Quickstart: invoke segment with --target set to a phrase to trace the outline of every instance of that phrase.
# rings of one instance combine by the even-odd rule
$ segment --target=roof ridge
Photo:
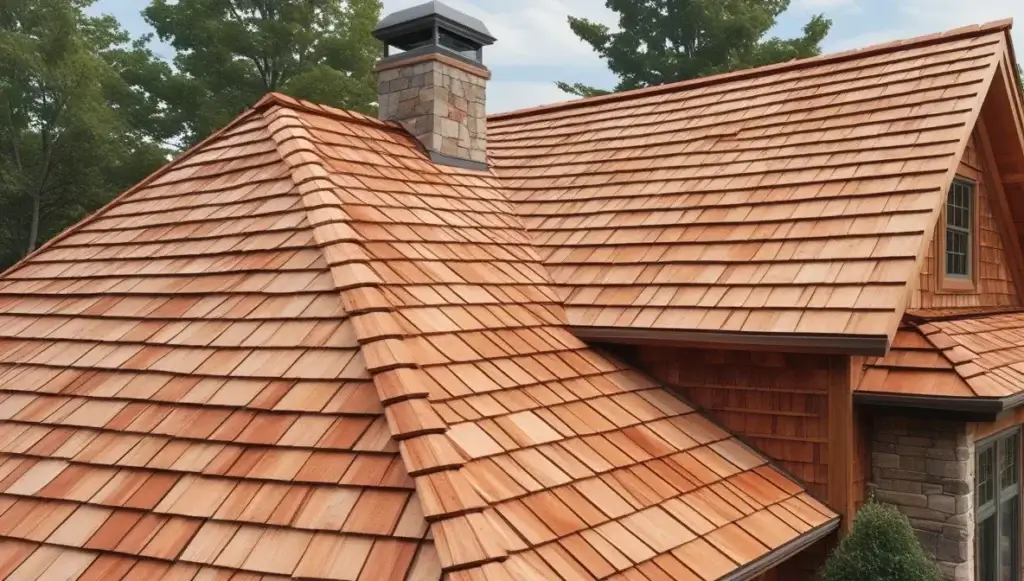
[[[348,225],[349,217],[332,191],[335,187],[309,132],[290,102],[272,96],[267,102],[282,105],[266,110],[268,129],[280,155],[290,169],[318,245],[327,262],[344,308],[350,316],[360,349],[382,405],[391,436],[397,443],[408,474],[413,480],[427,521],[431,526],[443,570],[447,572],[504,561],[509,553],[503,533],[494,526],[484,512],[490,507],[462,471],[465,461],[447,434],[448,426],[429,401],[430,391],[420,377],[420,370],[404,340],[404,331],[381,287],[385,284],[367,264],[372,260],[359,235]]]
[[[337,108],[289,96],[279,92],[268,92],[251,109],[258,111],[265,111],[275,106],[279,106],[308,113],[325,116],[335,119],[341,119],[376,128],[385,128],[391,130],[404,131],[402,125],[395,121],[382,120],[359,112]]]
[[[981,24],[966,26],[941,32],[827,54],[768,65],[625,91],[504,112],[488,116],[488,120],[501,121],[536,115],[542,113],[569,110],[597,104],[625,101],[633,98],[707,86],[729,81],[750,79],[791,70],[797,70],[862,58],[866,56],[933,44],[1000,31],[1007,31],[1012,27],[1013,19],[1009,18]]]

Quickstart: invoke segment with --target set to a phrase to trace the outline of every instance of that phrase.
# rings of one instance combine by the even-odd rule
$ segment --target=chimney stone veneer
[[[439,55],[431,55],[416,63],[400,62],[379,68],[379,106],[381,119],[398,121],[423,144],[430,154],[485,164],[487,156],[485,98],[486,86],[490,73]]]

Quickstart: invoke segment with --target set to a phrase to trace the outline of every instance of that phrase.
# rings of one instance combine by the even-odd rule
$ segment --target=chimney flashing
[[[480,162],[442,154],[435,151],[428,151],[428,155],[433,163],[441,165],[445,165],[459,168],[477,171],[489,171],[489,165],[485,162]]]

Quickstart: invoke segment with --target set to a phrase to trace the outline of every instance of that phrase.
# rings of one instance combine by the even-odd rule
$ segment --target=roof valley
[[[428,401],[430,393],[420,376],[421,372],[403,338],[403,332],[381,287],[384,283],[367,265],[374,259],[353,229],[339,199],[331,191],[335,186],[323,166],[324,161],[312,145],[315,141],[297,114],[292,109],[276,106],[265,114],[271,134],[283,159],[293,169],[293,179],[305,206],[316,240],[329,266],[343,305],[352,318],[357,339],[385,412],[392,438],[397,442],[408,473],[413,479],[427,520],[431,527],[443,571],[448,572],[503,561],[509,556],[501,533],[484,513],[487,505],[462,471],[465,462],[447,435],[448,426]]]

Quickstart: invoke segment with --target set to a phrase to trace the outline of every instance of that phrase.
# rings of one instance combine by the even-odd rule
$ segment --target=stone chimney
[[[483,64],[483,47],[493,44],[495,40],[482,22],[435,0],[430,2],[394,13],[384,18],[374,30],[374,36],[386,45],[385,55],[377,68],[379,75],[379,114],[381,119],[399,121],[421,142],[435,163],[474,169],[487,169],[485,93],[490,72]]]

